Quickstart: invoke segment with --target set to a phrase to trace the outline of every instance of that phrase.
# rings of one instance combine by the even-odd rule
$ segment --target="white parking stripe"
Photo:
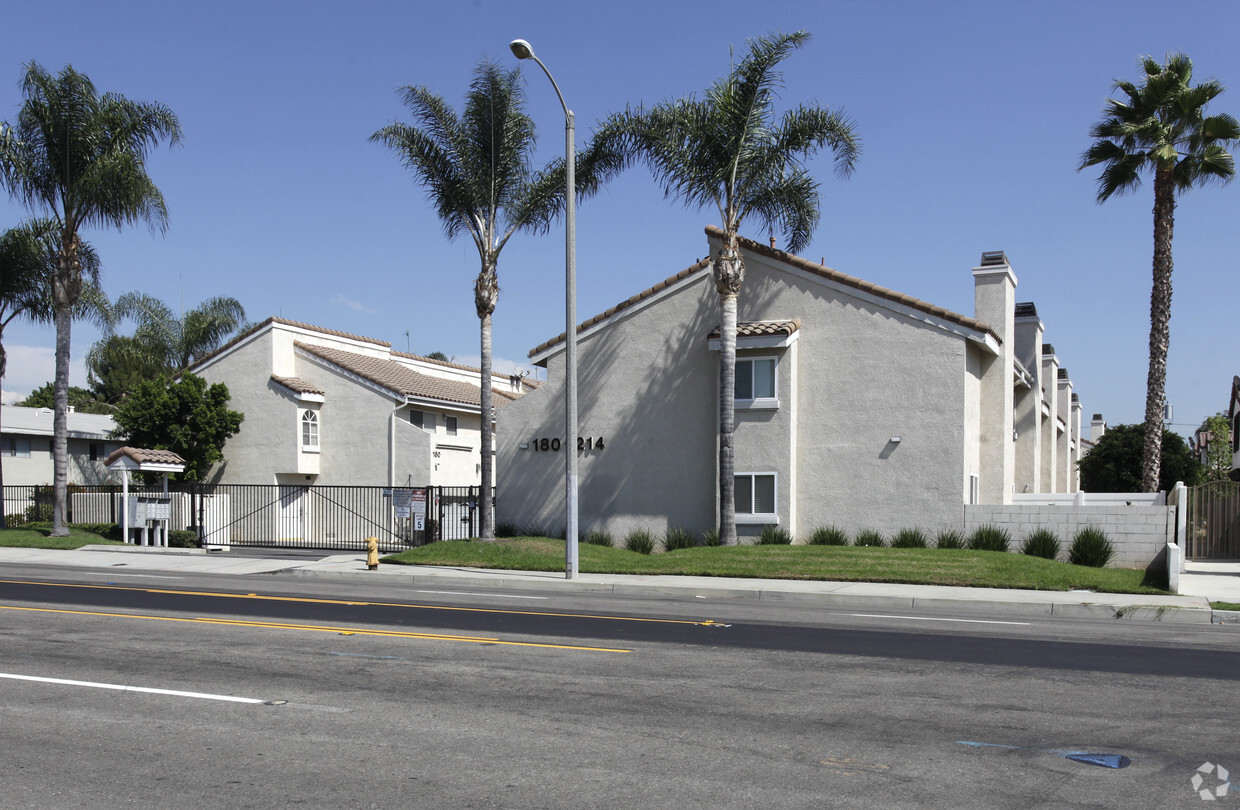
[[[184,697],[255,704],[260,704],[266,701],[259,699],[162,689],[110,684],[23,675],[0,673],[0,678],[87,687]]]
[[[951,618],[928,617],[922,616],[906,616],[883,614],[855,614],[849,614],[855,617],[879,618],[913,620],[918,621],[935,621],[969,623],[974,623],[1030,626],[1031,622],[1002,621],[994,620],[975,620]]]

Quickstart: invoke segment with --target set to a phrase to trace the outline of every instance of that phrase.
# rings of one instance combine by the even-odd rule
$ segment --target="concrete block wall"
[[[1065,559],[1073,538],[1078,531],[1090,526],[1102,529],[1117,551],[1108,567],[1137,568],[1144,569],[1159,563],[1167,544],[1175,542],[1176,508],[1166,506],[1126,506],[974,505],[965,507],[965,536],[982,525],[993,525],[1007,530],[1012,539],[1011,550],[1017,553],[1029,534],[1039,529],[1046,529],[1055,533],[1061,543],[1061,559]]]

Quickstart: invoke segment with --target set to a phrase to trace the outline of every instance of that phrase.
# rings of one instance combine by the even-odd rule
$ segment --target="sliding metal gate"
[[[1202,560],[1240,559],[1240,484],[1231,482],[1215,482],[1188,489],[1186,520],[1187,546],[1187,559]]]

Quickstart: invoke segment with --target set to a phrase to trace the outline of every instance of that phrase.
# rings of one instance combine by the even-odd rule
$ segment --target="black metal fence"
[[[384,551],[414,546],[437,540],[467,539],[478,535],[480,487],[387,487],[183,484],[169,486],[170,530],[200,531],[205,545],[226,545],[363,550],[369,537],[376,537]],[[119,523],[122,519],[122,489],[118,486],[69,486],[67,523]],[[52,520],[52,486],[4,486],[4,511],[9,523]],[[162,489],[130,486],[130,497],[161,495]]]

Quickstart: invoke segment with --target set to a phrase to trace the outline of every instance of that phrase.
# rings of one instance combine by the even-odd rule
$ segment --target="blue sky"
[[[183,145],[153,154],[148,170],[169,203],[169,230],[85,231],[103,257],[105,290],[113,297],[135,289],[188,308],[218,294],[238,297],[253,322],[274,315],[390,341],[395,348],[477,362],[478,324],[471,298],[478,257],[468,239],[448,243],[423,193],[392,153],[367,140],[373,131],[405,115],[396,92],[405,85],[426,85],[459,108],[478,60],[515,64],[506,43],[527,38],[556,77],[576,117],[580,145],[596,120],[627,105],[699,93],[729,68],[729,46],[773,30],[808,29],[813,39],[786,62],[784,100],[841,108],[853,118],[865,149],[854,177],[840,181],[824,155],[811,164],[822,181],[822,222],[805,257],[970,316],[974,312],[971,270],[985,250],[1006,250],[1019,281],[1017,300],[1034,302],[1088,416],[1101,412],[1111,425],[1143,419],[1152,243],[1152,188],[1098,206],[1094,174],[1074,170],[1115,78],[1137,79],[1139,56],[1182,51],[1194,58],[1197,78],[1215,78],[1232,87],[1210,109],[1240,115],[1240,5],[1230,2],[824,2],[596,3],[477,0],[470,2],[114,2],[46,0],[5,9],[6,47],[0,65],[0,120],[16,117],[23,64],[32,58],[55,72],[69,62],[103,90],[165,103],[179,115],[186,136]],[[1197,189],[1180,199],[1175,232],[1175,285],[1168,390],[1177,430],[1187,434],[1205,417],[1227,407],[1232,376],[1240,371],[1230,340],[1236,309],[1239,187]],[[704,228],[716,215],[667,203],[644,170],[636,167],[578,209],[578,312],[582,320],[687,267],[706,252]],[[516,236],[502,253],[494,342],[497,359],[528,367],[527,351],[563,329],[563,226],[544,236]],[[9,357],[5,402],[53,378],[53,329],[14,324],[3,335]],[[539,126],[541,161],[563,152],[563,112],[544,76],[526,69],[529,110]],[[86,384],[80,361],[98,333],[79,323],[73,332],[74,384]],[[16,225],[26,212],[0,198],[0,228]]]

